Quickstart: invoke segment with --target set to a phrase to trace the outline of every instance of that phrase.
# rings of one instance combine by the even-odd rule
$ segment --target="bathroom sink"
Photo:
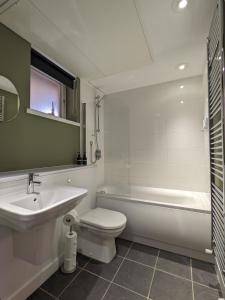
[[[0,196],[0,224],[7,226],[18,231],[26,231],[33,228],[41,225],[49,221],[65,214],[69,211],[73,209],[76,205],[80,203],[81,199],[86,196],[88,192],[86,189],[73,187],[74,186],[52,186],[45,189],[41,190],[40,194],[27,194],[23,193],[15,194],[8,196]]]

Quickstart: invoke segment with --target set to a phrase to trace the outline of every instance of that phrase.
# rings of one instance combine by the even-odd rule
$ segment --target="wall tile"
[[[105,179],[108,184],[125,183],[136,185],[198,191],[209,192],[209,165],[208,132],[202,130],[202,122],[204,114],[205,101],[204,92],[202,86],[202,77],[195,77],[183,80],[182,83],[185,87],[182,91],[179,89],[180,81],[176,81],[118,93],[106,96],[104,104],[105,108],[104,116],[105,122],[105,130],[104,134],[105,144]],[[184,104],[180,104],[180,99],[184,100]]]

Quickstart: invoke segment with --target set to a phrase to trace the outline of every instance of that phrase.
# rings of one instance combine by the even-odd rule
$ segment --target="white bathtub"
[[[124,187],[106,186],[99,189],[97,193],[97,206],[122,212],[126,215],[128,220],[126,228],[122,237],[141,243],[146,244],[182,254],[205,260],[212,261],[211,257],[205,254],[205,249],[211,248],[211,211],[209,194],[204,193],[144,187],[134,186]]]

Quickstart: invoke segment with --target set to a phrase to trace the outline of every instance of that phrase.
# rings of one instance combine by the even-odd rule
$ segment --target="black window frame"
[[[70,74],[41,54],[37,51],[33,49],[31,49],[31,66],[39,70],[60,82],[66,86],[72,89],[74,89],[74,83],[75,77]]]

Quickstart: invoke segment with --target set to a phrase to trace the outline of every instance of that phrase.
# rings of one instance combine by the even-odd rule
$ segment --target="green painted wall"
[[[13,121],[8,123],[0,123],[0,172],[33,168],[47,167],[61,165],[72,164],[77,151],[79,151],[79,128],[72,125],[62,123],[27,114],[26,110],[29,104],[30,84],[30,44],[26,41],[0,23],[0,74],[5,76],[13,82],[19,93],[21,102],[20,113],[18,117]]]

